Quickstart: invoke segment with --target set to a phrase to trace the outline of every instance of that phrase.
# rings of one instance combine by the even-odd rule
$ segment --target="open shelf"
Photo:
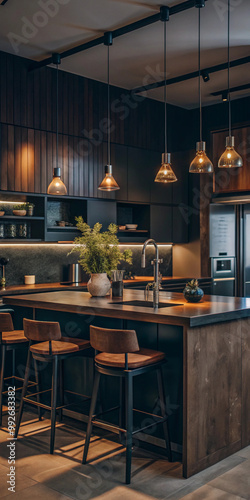
[[[4,220],[6,219],[11,220],[9,219],[16,220],[44,220],[44,217],[30,216],[23,216],[7,215],[3,215],[5,216],[0,216],[0,220]]]
[[[148,233],[148,230],[118,230],[118,233]]]
[[[0,244],[3,243],[12,243],[10,242],[17,243],[23,243],[36,242],[40,242],[44,241],[42,239],[24,238],[10,238],[8,239],[0,239]]]
[[[76,232],[74,231],[79,231],[79,229],[75,226],[47,226],[47,230],[51,230],[62,231],[68,230],[69,232],[70,230]]]

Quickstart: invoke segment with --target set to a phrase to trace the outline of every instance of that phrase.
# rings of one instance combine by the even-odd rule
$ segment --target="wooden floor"
[[[130,486],[124,486],[125,458],[116,439],[110,440],[110,435],[97,436],[92,438],[89,455],[90,463],[85,466],[81,465],[81,461],[85,434],[80,423],[69,420],[57,426],[55,452],[54,456],[48,455],[49,443],[49,419],[38,422],[33,413],[25,413],[25,419],[21,428],[20,437],[16,443],[16,500],[64,500],[69,499],[86,500],[94,498],[101,500],[148,500],[152,499],[219,500],[231,500],[250,499],[250,446],[202,472],[188,479],[182,479],[182,467],[180,463],[169,463],[165,459],[141,450],[135,449],[133,454],[132,469],[132,482]],[[0,431],[0,498],[5,498],[13,494],[8,489],[7,481],[8,467],[7,428],[3,427]],[[72,429],[72,423],[77,426]],[[6,425],[6,416],[3,423]]]

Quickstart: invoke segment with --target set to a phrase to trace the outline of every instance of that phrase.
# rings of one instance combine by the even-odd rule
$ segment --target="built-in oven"
[[[235,257],[224,257],[220,258],[211,258],[211,274],[213,279],[212,286],[212,294],[214,295],[231,296],[235,296],[236,287],[235,284]]]

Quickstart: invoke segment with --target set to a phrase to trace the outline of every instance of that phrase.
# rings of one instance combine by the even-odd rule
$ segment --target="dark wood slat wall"
[[[30,61],[0,51],[0,113],[1,135],[1,190],[19,191],[45,193],[52,176],[52,170],[56,160],[56,71],[52,68],[43,68],[33,72],[28,71]],[[68,195],[106,198],[106,193],[98,193],[97,187],[103,176],[103,168],[107,161],[107,124],[106,120],[107,88],[105,84],[65,72],[59,70],[59,163],[62,169],[62,176],[68,187]],[[161,103],[145,98],[131,97],[127,90],[111,87],[111,101],[112,105],[111,118],[112,125],[111,138],[113,144],[128,146],[161,152],[163,139],[163,107]]]

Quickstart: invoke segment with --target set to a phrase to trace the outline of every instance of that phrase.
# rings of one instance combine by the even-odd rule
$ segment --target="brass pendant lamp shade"
[[[167,85],[166,78],[166,24],[169,19],[169,8],[163,5],[160,9],[161,19],[164,23],[164,77],[165,81],[164,90],[164,123],[165,145],[165,151],[162,155],[162,161],[161,166],[155,178],[155,182],[168,183],[177,181],[177,178],[172,168],[171,161],[171,154],[167,152],[167,113],[166,90]]]
[[[108,100],[108,146],[107,144],[108,152],[108,161],[105,167],[105,176],[98,188],[98,190],[110,192],[111,191],[115,191],[120,189],[112,174],[111,155],[111,143],[110,130],[111,126],[110,121],[110,76],[109,71],[110,67],[109,60],[109,48],[112,43],[112,32],[106,32],[104,35],[104,43],[107,47],[107,63],[108,97],[107,102]]]
[[[238,154],[234,148],[234,137],[231,133],[231,106],[230,83],[230,0],[228,0],[228,91],[227,95],[229,115],[229,134],[226,140],[226,148],[224,152],[221,156],[218,163],[218,168],[226,168],[243,167],[243,161],[242,157]]]
[[[212,163],[206,154],[206,143],[202,139],[202,112],[201,89],[201,48],[200,44],[201,36],[201,31],[200,14],[201,8],[205,6],[205,0],[197,0],[195,5],[198,9],[198,56],[199,78],[199,100],[200,122],[200,141],[196,143],[196,155],[190,165],[189,170],[190,173],[196,173],[200,174],[205,173],[212,173],[214,170]]]
[[[58,166],[58,67],[61,61],[60,59],[60,55],[56,53],[52,55],[53,59],[53,63],[57,65],[56,74],[56,129],[56,168],[53,169],[53,179],[49,185],[47,190],[47,194],[56,195],[66,195],[67,193],[67,189],[65,185],[61,179],[61,170]]]

